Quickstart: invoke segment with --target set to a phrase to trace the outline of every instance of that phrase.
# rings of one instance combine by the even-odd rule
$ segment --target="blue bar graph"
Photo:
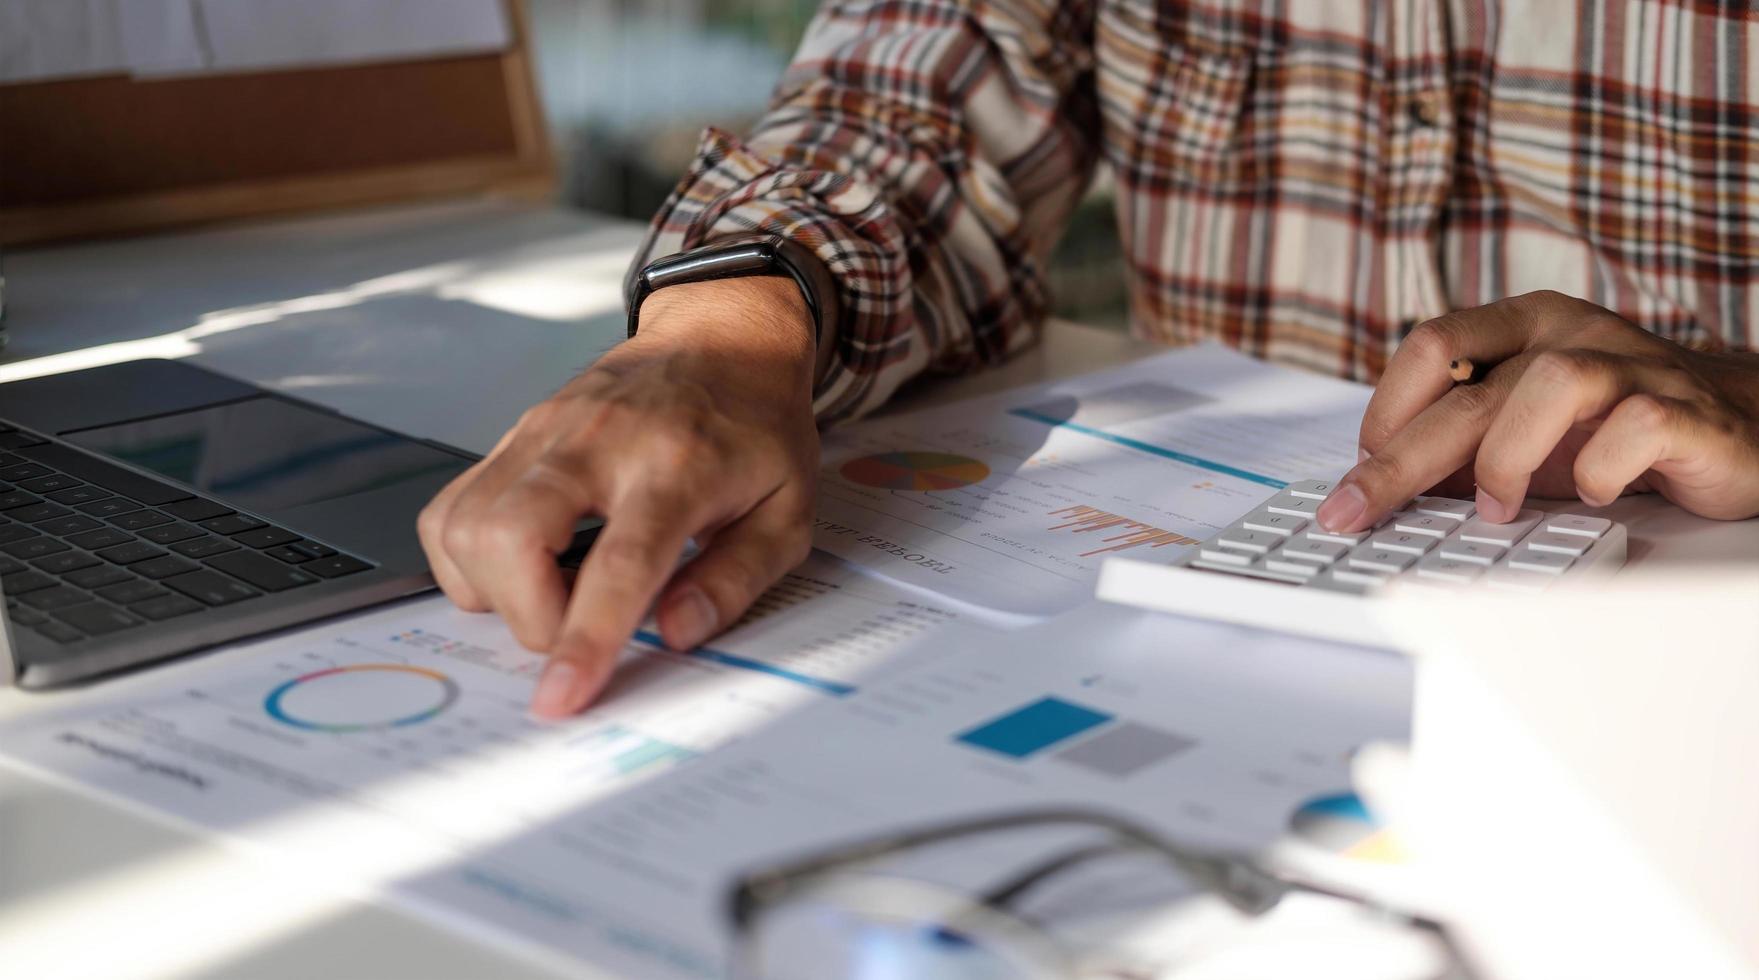
[[[957,741],[1018,759],[1023,759],[1074,736],[1112,720],[1113,716],[1053,697],[1046,697],[956,736]]]

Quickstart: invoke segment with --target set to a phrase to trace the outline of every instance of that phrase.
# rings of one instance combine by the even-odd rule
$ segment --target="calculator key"
[[[53,610],[88,601],[90,597],[87,592],[64,585],[57,585],[49,588],[34,590],[20,597],[20,601],[35,608],[43,610]]]
[[[1544,517],[1541,512],[1534,510],[1521,510],[1513,521],[1503,524],[1496,524],[1477,518],[1467,521],[1459,530],[1460,539],[1511,547],[1537,526]]]
[[[159,510],[145,509],[131,512],[108,518],[110,523],[126,530],[137,531],[169,523],[174,519]]]
[[[1485,578],[1491,587],[1507,591],[1538,592],[1547,588],[1557,579],[1554,575],[1503,566],[1493,568]]]
[[[1308,580],[1306,587],[1354,595],[1362,595],[1375,586],[1382,583],[1379,579],[1367,584],[1357,581],[1350,581],[1337,578],[1334,570],[1328,570]]]
[[[1294,496],[1284,493],[1274,497],[1265,503],[1264,508],[1274,513],[1287,515],[1310,520],[1315,516],[1320,501],[1309,497]]]
[[[1442,581],[1457,584],[1468,584],[1484,573],[1486,569],[1483,565],[1451,559],[1439,552],[1428,556],[1417,564],[1415,574],[1420,578]]]
[[[0,546],[0,550],[16,558],[31,559],[70,550],[70,546],[58,539],[39,536],[24,539]]]
[[[155,622],[202,610],[205,606],[183,595],[168,594],[130,605],[130,610]]]
[[[153,527],[140,532],[139,537],[157,544],[166,545],[205,535],[200,529],[188,524],[174,522]]]
[[[268,526],[233,535],[233,540],[250,547],[260,549],[284,544],[300,539],[300,534],[278,527]]]
[[[1273,556],[1264,560],[1263,565],[1266,569],[1283,574],[1306,578],[1318,575],[1323,571],[1323,566],[1304,561],[1295,561],[1277,557]]]
[[[1309,537],[1301,537],[1290,541],[1275,553],[1277,558],[1284,560],[1303,561],[1321,566],[1330,565],[1343,557],[1349,550],[1348,546],[1334,542],[1315,540]]]
[[[1362,588],[1369,588],[1381,586],[1388,580],[1389,576],[1370,570],[1338,566],[1329,570],[1313,584],[1318,584],[1328,578],[1333,581]]]
[[[280,591],[317,582],[318,578],[314,575],[255,552],[242,550],[209,558],[206,563],[211,566],[241,579],[255,587],[269,591]]]
[[[199,568],[196,564],[185,559],[170,554],[129,565],[129,571],[150,579],[162,579]]]
[[[63,537],[103,527],[101,523],[94,519],[83,515],[73,515],[38,523],[37,528],[44,533]]]
[[[133,541],[133,537],[125,532],[108,527],[68,536],[67,540],[80,547],[90,550],[97,550]]]
[[[140,625],[142,620],[125,612],[97,602],[89,602],[59,610],[54,613],[55,617],[89,635],[102,635]]]
[[[66,624],[52,620],[48,620],[32,627],[32,629],[50,639],[60,643],[70,643],[83,639],[84,635],[74,628]]]
[[[132,576],[125,570],[118,566],[101,563],[95,566],[74,571],[63,575],[65,581],[77,587],[91,590],[131,580]]]
[[[1553,552],[1578,557],[1584,555],[1594,543],[1593,539],[1578,534],[1563,534],[1547,531],[1531,534],[1524,541],[1526,547],[1536,550]]]
[[[102,499],[112,496],[110,492],[98,487],[83,484],[71,488],[45,494],[48,499],[62,505],[71,506]]]
[[[1402,552],[1421,557],[1436,546],[1438,539],[1429,535],[1401,532],[1395,530],[1380,533],[1371,538],[1370,547],[1382,550]]]
[[[0,576],[0,588],[10,597],[16,597],[32,590],[50,587],[58,583],[53,577],[36,571],[19,571]]]
[[[1412,511],[1401,513],[1395,516],[1391,523],[1394,530],[1399,532],[1425,535],[1438,539],[1445,537],[1459,526],[1454,519]]]
[[[177,591],[211,606],[221,606],[255,597],[262,594],[242,583],[211,570],[202,569],[164,580],[164,584]]]
[[[212,501],[201,498],[193,498],[161,505],[159,509],[181,520],[195,522],[203,521],[235,513],[232,509]]]
[[[1215,537],[1214,543],[1225,549],[1256,554],[1264,554],[1273,548],[1282,545],[1282,536],[1266,532],[1241,529],[1230,529]]]
[[[103,499],[76,505],[76,509],[89,515],[106,518],[142,509],[142,505],[126,498],[118,497],[108,497]]]
[[[1471,518],[1475,512],[1475,505],[1469,501],[1438,497],[1419,497],[1413,503],[1411,510],[1417,513],[1438,517],[1458,523]]]
[[[10,510],[5,515],[8,519],[21,523],[33,524],[71,515],[72,511],[51,503],[40,502],[35,504]]]
[[[131,542],[98,551],[98,555],[106,560],[119,565],[126,565],[162,556],[167,552],[143,542],[131,541]]]
[[[1318,502],[1324,500],[1334,488],[1334,484],[1329,481],[1306,480],[1292,483],[1285,487],[1283,493]]]
[[[145,580],[133,579],[129,581],[95,590],[97,595],[105,599],[119,604],[128,605],[151,598],[170,594],[165,589]]]
[[[197,522],[204,528],[216,534],[231,535],[266,526],[266,522],[241,514],[232,514]]]
[[[1565,514],[1567,515],[1554,515],[1545,522],[1547,531],[1559,534],[1573,534],[1597,540],[1610,530],[1612,522],[1605,518]]]
[[[1538,550],[1531,547],[1522,547],[1520,550],[1510,555],[1505,565],[1510,568],[1554,575],[1561,574],[1569,569],[1575,561],[1570,555],[1557,552]]]
[[[1347,560],[1347,567],[1351,570],[1392,575],[1400,573],[1417,561],[1417,554],[1405,551],[1398,551],[1376,548],[1371,544],[1358,547],[1351,552]]]
[[[1445,540],[1440,549],[1439,554],[1446,559],[1486,566],[1490,566],[1508,550],[1500,545],[1456,539]]]
[[[238,550],[240,546],[227,538],[210,535],[202,536],[170,545],[172,551],[190,558],[204,558],[223,553]]]
[[[1307,530],[1304,535],[1306,539],[1322,542],[1353,546],[1360,544],[1368,538],[1370,532],[1336,532],[1323,530],[1316,525]]]
[[[1261,531],[1286,537],[1306,528],[1308,520],[1289,515],[1274,513],[1265,508],[1261,508],[1241,520],[1241,525],[1248,530]]]
[[[1202,547],[1199,552],[1200,558],[1213,563],[1241,567],[1246,567],[1253,563],[1253,556],[1244,552],[1212,547]]]
[[[72,550],[31,561],[31,564],[43,571],[53,574],[61,575],[102,564],[98,558],[82,551]]]

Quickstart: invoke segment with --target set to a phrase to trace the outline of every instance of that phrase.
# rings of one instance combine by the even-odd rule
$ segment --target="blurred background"
[[[701,129],[708,124],[743,132],[764,110],[771,88],[787,64],[819,0],[526,0],[537,74],[557,158],[559,191],[571,206],[643,220],[652,215],[690,161]],[[1108,180],[1102,172],[1070,225],[1052,270],[1059,315],[1089,323],[1124,328],[1128,305]]]

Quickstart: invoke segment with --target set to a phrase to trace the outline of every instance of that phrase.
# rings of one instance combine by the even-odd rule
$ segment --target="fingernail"
[[[550,661],[541,675],[531,706],[532,713],[549,718],[561,718],[571,715],[585,698],[583,689],[586,679],[584,672],[570,660],[557,659]]]
[[[1358,452],[1358,464],[1359,464],[1367,460],[1371,454],[1364,448],[1359,447]]]
[[[708,639],[718,624],[719,616],[715,607],[700,588],[691,585],[679,592],[662,610],[659,618],[662,635],[670,647],[680,650],[691,649]]]
[[[1347,483],[1337,489],[1321,504],[1316,513],[1316,518],[1323,529],[1330,531],[1344,531],[1360,518],[1366,508],[1367,501],[1364,492],[1355,484]]]
[[[1503,523],[1509,520],[1513,515],[1513,509],[1505,505],[1480,487],[1476,491],[1476,510],[1481,517],[1493,523]]]

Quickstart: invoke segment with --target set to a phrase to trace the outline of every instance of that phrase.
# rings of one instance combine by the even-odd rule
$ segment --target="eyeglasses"
[[[1440,924],[1326,887],[1278,874],[1247,857],[1183,846],[1109,814],[1074,809],[1021,812],[967,820],[852,842],[744,875],[730,891],[728,909],[734,936],[734,973],[749,980],[1048,980],[1075,976],[1152,977],[1240,975],[1240,971],[1209,972],[1221,965],[1282,953],[1301,976],[1382,976],[1404,980],[1470,980],[1467,964]],[[1272,920],[1289,915],[1292,925],[1278,931]]]

